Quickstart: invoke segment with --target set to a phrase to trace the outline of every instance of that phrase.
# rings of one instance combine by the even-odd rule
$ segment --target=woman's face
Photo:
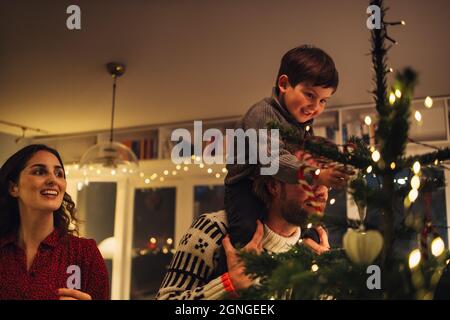
[[[37,151],[27,163],[25,167],[20,174],[18,184],[14,184],[10,189],[10,194],[18,199],[20,206],[33,210],[44,211],[55,211],[61,207],[66,188],[65,174],[61,164],[56,156],[49,152],[45,151]]]

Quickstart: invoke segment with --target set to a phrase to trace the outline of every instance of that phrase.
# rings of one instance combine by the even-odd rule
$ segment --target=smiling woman
[[[9,158],[0,170],[0,299],[47,299],[76,300],[109,299],[108,276],[104,262],[94,240],[83,239],[74,235],[78,229],[74,203],[66,191],[65,172],[59,152],[44,145],[31,145],[22,149]],[[73,275],[69,270],[77,270]]]

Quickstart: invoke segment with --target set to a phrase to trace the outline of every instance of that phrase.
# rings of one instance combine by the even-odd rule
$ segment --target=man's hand
[[[226,235],[222,241],[225,251],[227,259],[228,271],[229,276],[232,283],[235,289],[238,290],[245,289],[249,287],[253,284],[253,280],[249,276],[245,274],[245,266],[244,262],[240,258],[236,250],[231,243],[228,235]],[[263,230],[263,225],[258,219],[257,224],[257,228],[255,233],[252,239],[242,250],[246,252],[255,252],[259,255],[262,251],[262,243],[264,228]]]
[[[57,290],[57,294],[60,296],[59,300],[92,300],[92,297],[88,294],[78,290],[74,289],[61,288]]]
[[[315,253],[320,255],[321,254],[325,252],[330,250],[330,246],[328,240],[328,236],[324,228],[320,226],[316,227],[316,229],[319,236],[320,242],[321,243],[318,243],[313,240],[309,238],[303,239],[303,243],[312,249]]]

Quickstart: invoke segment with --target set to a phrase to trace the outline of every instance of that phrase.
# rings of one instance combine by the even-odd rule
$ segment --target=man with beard
[[[179,300],[192,299],[222,299],[232,296],[236,296],[238,290],[245,289],[254,284],[254,280],[250,279],[245,273],[245,264],[239,259],[236,249],[232,246],[228,234],[228,224],[225,211],[203,214],[196,220],[182,238],[157,295],[157,299]],[[258,221],[257,229],[251,241],[242,250],[259,253],[263,250],[274,253],[286,252],[300,240],[301,228],[305,228],[309,216],[323,213],[328,196],[328,189],[324,186],[311,186],[313,197],[299,184],[287,184],[279,181],[270,176],[260,176],[255,179],[253,186],[254,193],[263,201],[267,208],[267,215],[263,222]],[[319,243],[306,238],[303,242],[319,255],[330,249],[326,232],[321,226],[316,228],[320,239]],[[226,266],[219,263],[219,255],[222,245],[226,255]]]

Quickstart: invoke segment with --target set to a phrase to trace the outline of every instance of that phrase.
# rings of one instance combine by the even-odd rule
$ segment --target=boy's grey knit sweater
[[[240,128],[244,130],[252,128],[257,130],[262,129],[267,129],[267,124],[271,121],[276,121],[286,128],[292,128],[298,131],[300,136],[306,137],[313,134],[312,127],[312,120],[304,123],[297,122],[284,105],[280,103],[274,93],[272,97],[263,99],[252,106],[247,112],[242,119],[237,122],[235,129]],[[278,173],[273,177],[283,182],[293,184],[297,183],[297,177],[296,173],[303,164],[295,156],[285,149],[285,145],[280,135],[279,148],[279,168]],[[251,178],[259,174],[259,170],[260,164],[248,164],[247,160],[245,164],[227,164],[228,173],[225,179],[225,183],[229,185],[236,183],[247,177]],[[310,130],[305,130],[308,125]],[[270,140],[267,144],[270,145]]]

